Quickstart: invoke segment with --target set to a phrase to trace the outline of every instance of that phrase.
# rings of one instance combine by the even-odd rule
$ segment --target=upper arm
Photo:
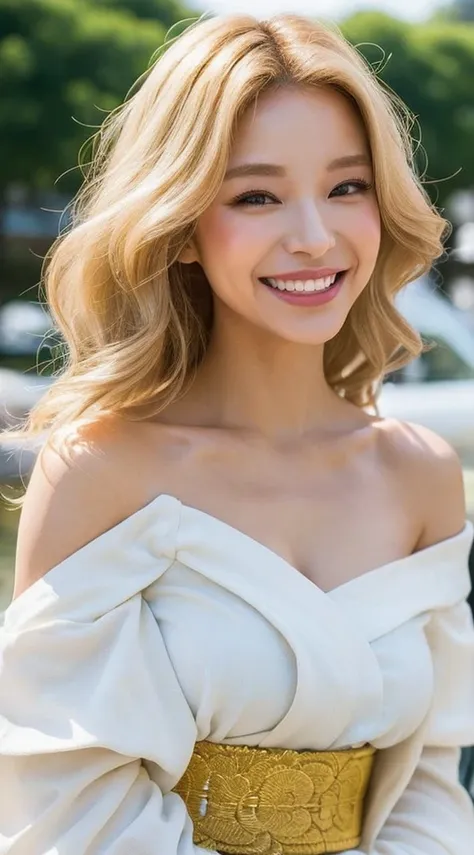
[[[117,523],[126,513],[117,475],[121,471],[118,436],[95,426],[80,434],[77,442],[71,444],[69,448],[45,445],[39,454],[28,485],[19,522],[15,569],[14,599],[50,570],[83,546]]]

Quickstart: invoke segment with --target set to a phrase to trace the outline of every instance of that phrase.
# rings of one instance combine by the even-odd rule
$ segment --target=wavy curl
[[[427,271],[442,252],[442,238],[447,225],[431,204],[415,170],[410,131],[412,120],[407,108],[379,82],[373,70],[336,29],[287,13],[262,22],[248,15],[232,15],[197,21],[165,48],[121,106],[109,115],[94,138],[91,167],[73,205],[71,226],[54,243],[41,272],[47,303],[65,342],[65,359],[59,375],[19,430],[5,432],[2,438],[33,437],[48,430],[49,437],[73,424],[108,413],[139,420],[155,416],[188,388],[206,348],[212,324],[210,287],[200,266],[179,264],[178,256],[193,234],[196,221],[212,202],[222,183],[238,122],[263,91],[284,86],[333,87],[352,101],[362,117],[372,154],[376,190],[382,218],[382,243],[371,281],[352,308],[341,331],[325,345],[324,364],[327,381],[339,394],[361,407],[373,405],[380,378],[418,355],[424,347],[419,337],[394,307],[394,296],[405,284]]]

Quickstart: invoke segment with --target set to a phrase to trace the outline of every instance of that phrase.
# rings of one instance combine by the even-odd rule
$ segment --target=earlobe
[[[199,261],[198,254],[194,244],[187,244],[180,253],[178,257],[178,261],[182,263],[189,264]]]

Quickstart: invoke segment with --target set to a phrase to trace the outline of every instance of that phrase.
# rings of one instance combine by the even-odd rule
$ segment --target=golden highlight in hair
[[[19,430],[4,433],[3,439],[35,436],[48,430],[49,439],[64,428],[109,413],[137,420],[154,417],[188,388],[206,348],[212,323],[210,288],[202,269],[176,260],[192,236],[196,221],[212,202],[222,184],[238,122],[261,93],[280,87],[332,87],[352,101],[363,121],[373,161],[375,186],[382,220],[382,244],[374,272],[339,333],[324,345],[324,364],[327,381],[335,391],[360,407],[373,405],[376,390],[384,374],[408,362],[422,351],[421,339],[394,308],[394,296],[406,283],[427,271],[442,252],[442,237],[447,225],[431,203],[414,168],[408,109],[378,81],[370,66],[336,29],[288,13],[262,21],[246,15],[221,16],[198,21],[167,45],[122,105],[109,115],[93,139],[93,162],[74,203],[71,226],[54,243],[43,267],[42,279],[52,316],[65,341],[66,356],[61,372]]]

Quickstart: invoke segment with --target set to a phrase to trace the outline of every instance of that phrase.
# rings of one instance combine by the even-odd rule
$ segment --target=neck
[[[323,345],[319,346],[293,343],[257,328],[240,317],[234,315],[223,323],[216,322],[207,353],[199,370],[191,395],[195,402],[199,401],[205,408],[204,420],[210,418],[214,424],[250,430],[274,440],[296,439],[315,430],[327,427],[341,403],[326,381],[323,368]]]

